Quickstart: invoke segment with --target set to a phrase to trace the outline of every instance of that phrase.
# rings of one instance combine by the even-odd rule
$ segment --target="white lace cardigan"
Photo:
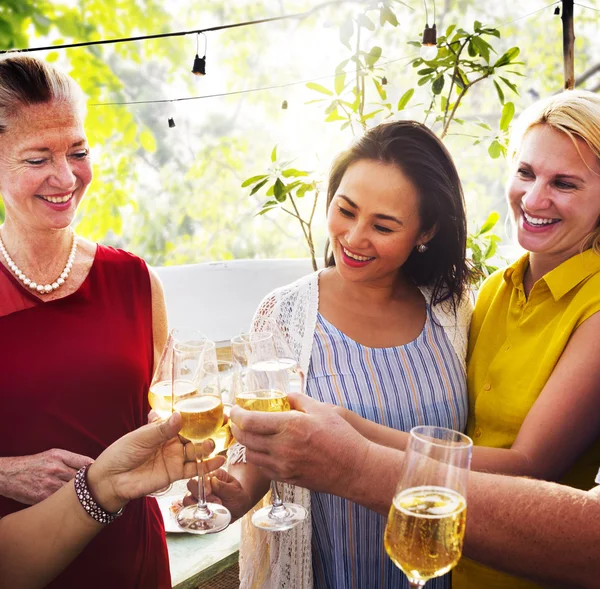
[[[308,509],[309,515],[305,521],[291,530],[279,533],[264,532],[254,527],[250,520],[253,510],[270,503],[270,493],[252,510],[243,518],[240,551],[240,589],[313,589],[311,543],[310,490],[286,484],[280,486],[282,499],[287,502],[299,503]],[[267,295],[258,308],[253,321],[254,328],[260,331],[263,318],[273,318],[285,335],[303,373],[308,374],[318,310],[319,294],[318,271],[288,285],[277,289]],[[470,297],[465,297],[464,302],[459,305],[455,316],[450,302],[441,303],[432,308],[436,320],[444,329],[460,361],[465,364],[472,305]],[[244,449],[239,443],[230,450],[230,463],[245,462]],[[426,300],[430,302],[431,294],[428,288],[420,288]]]

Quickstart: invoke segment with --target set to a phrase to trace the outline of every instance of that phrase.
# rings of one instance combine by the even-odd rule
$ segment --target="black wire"
[[[574,2],[574,4],[585,9],[588,9],[593,11],[600,12],[600,10],[592,7],[583,5],[584,4],[579,4],[578,2]]]
[[[102,103],[91,103],[87,105],[88,107],[99,106],[132,105],[162,103],[169,103],[219,97],[223,97],[248,93],[284,88],[330,78],[340,75],[342,73],[337,73],[324,76],[282,84],[223,93],[208,95],[187,97],[172,99],[165,99],[137,101],[110,102]],[[418,54],[413,54],[385,62],[379,65],[387,65],[401,61],[418,57]],[[360,69],[363,70],[368,69],[368,65]]]
[[[425,9],[426,19],[426,24],[430,23],[429,22],[428,17],[428,13],[427,4],[426,0],[423,0],[424,5]]]
[[[202,29],[141,36],[114,39],[93,41],[70,44],[56,45],[41,47],[4,50],[0,51],[0,54],[15,52],[31,52],[82,47],[95,45],[112,44],[135,41],[180,36],[210,32],[265,23],[295,18],[303,18],[309,15],[313,11],[308,11],[303,13],[299,13],[277,17],[218,26]]]

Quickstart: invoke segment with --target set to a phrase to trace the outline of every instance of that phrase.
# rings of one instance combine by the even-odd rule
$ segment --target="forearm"
[[[94,536],[105,527],[93,520],[84,510],[80,504],[75,493],[73,482],[69,482],[57,492],[43,501],[22,511],[11,514],[0,520],[0,586],[15,587],[23,589],[43,587],[71,562]]]
[[[354,412],[345,408],[340,407],[337,412],[363,436],[369,440],[377,444],[400,450],[405,450],[408,439],[408,433],[381,425],[360,416]]]
[[[261,469],[250,463],[240,463],[231,465],[227,469],[229,474],[237,479],[241,486],[247,494],[247,500],[244,506],[244,514],[248,511],[262,499],[269,489],[270,482],[268,478],[262,473]]]
[[[342,485],[337,486],[334,493],[379,513],[387,516],[395,493],[400,474],[404,453],[397,450],[372,443],[367,441],[365,445],[364,461],[358,465],[348,464],[349,479]]]
[[[600,542],[600,498],[594,494],[547,482],[471,472],[469,481],[467,526],[464,551],[466,555],[487,565],[537,580],[557,583],[561,586],[572,586],[588,588],[596,587],[600,576],[600,560],[597,555]]]

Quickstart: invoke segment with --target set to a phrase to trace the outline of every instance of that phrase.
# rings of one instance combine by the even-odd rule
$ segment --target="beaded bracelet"
[[[105,510],[97,503],[88,487],[87,478],[88,469],[90,465],[87,465],[79,470],[75,475],[74,484],[76,494],[79,501],[84,509],[93,519],[102,524],[109,524],[122,515],[124,508],[115,513],[110,513]]]

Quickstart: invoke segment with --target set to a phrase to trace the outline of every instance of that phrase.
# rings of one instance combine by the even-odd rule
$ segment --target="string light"
[[[423,0],[425,9],[426,21],[425,27],[423,33],[422,42],[420,50],[420,57],[426,61],[430,61],[436,58],[438,52],[437,41],[437,33],[435,21],[435,0],[433,0],[434,11],[433,24],[431,28],[429,26],[428,21],[429,23],[427,5],[426,0]]]
[[[287,100],[283,100],[281,107],[283,110],[287,110],[288,108],[288,102]]]
[[[207,38],[204,33],[199,33],[197,34],[196,53],[192,69],[192,73],[197,76],[202,76],[206,75],[206,60]],[[204,52],[204,56],[200,59],[198,48],[199,42],[199,38],[200,34],[204,36],[205,41]]]
[[[170,117],[172,118],[168,118],[168,124],[169,128],[174,128],[176,125],[174,119],[174,118]]]

